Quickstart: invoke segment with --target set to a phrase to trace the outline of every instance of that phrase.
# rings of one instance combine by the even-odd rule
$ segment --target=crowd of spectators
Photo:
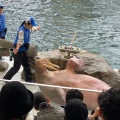
[[[58,107],[52,105],[50,99],[41,92],[37,92],[33,93],[25,87],[25,85],[20,82],[16,81],[12,81],[7,83],[1,88],[0,97],[0,120],[26,120],[28,113],[34,108],[37,112],[36,117],[35,115],[34,120],[119,120],[120,114],[120,88],[111,88],[108,90],[101,92],[98,97],[98,107],[90,113],[88,111],[87,105],[83,102],[84,98],[84,97],[83,93],[79,90],[75,89],[71,89],[67,91],[65,98],[65,105]]]

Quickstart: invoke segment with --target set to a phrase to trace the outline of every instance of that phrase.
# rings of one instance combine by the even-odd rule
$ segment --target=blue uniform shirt
[[[21,29],[24,33],[24,41],[23,45],[19,48],[19,51],[26,51],[27,50],[25,46],[24,45],[28,44],[30,41],[30,30],[25,28],[24,26],[21,26],[18,31],[16,38],[14,42],[14,46],[16,46],[19,38],[18,34]]]
[[[2,14],[0,16],[0,36],[5,36],[6,34],[4,30],[6,27],[5,16],[6,15]]]

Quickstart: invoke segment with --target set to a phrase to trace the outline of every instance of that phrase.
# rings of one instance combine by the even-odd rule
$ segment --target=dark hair
[[[42,102],[41,104],[40,102],[39,109],[40,111],[44,109],[49,108],[51,106],[46,102]]]
[[[3,9],[3,6],[0,6],[1,9]]]
[[[0,120],[13,120],[13,118],[11,118],[0,115]],[[25,116],[23,116],[16,119],[20,120],[26,120],[27,116],[26,114]]]
[[[21,25],[20,26],[20,27],[24,25],[25,23],[25,21],[23,21]]]
[[[67,91],[66,96],[66,103],[70,100],[75,98],[80,99],[83,101],[83,99],[84,97],[82,92],[77,89],[71,89]]]
[[[39,107],[40,103],[45,102],[47,102],[46,97],[42,92],[37,92],[35,93],[34,94],[34,108],[38,110],[39,110]]]
[[[24,25],[26,22],[27,21],[23,21],[21,25],[20,26],[20,27]],[[27,24],[31,24],[28,20]]]
[[[99,93],[98,100],[98,104],[100,108],[100,110],[103,115],[104,120],[119,120],[120,118],[120,88],[111,88],[105,92],[104,90],[100,95]]]
[[[86,120],[88,117],[88,112],[87,105],[85,103],[84,104],[82,100],[78,99],[74,98],[76,99],[69,100],[66,104],[64,109],[65,115],[65,116],[64,120],[66,119],[67,120]]]

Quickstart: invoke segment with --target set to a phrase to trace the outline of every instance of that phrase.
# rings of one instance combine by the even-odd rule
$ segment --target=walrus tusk
[[[60,69],[55,68],[52,66],[45,64],[43,64],[44,66],[52,70],[54,70],[58,71]]]
[[[60,67],[59,66],[52,63],[51,63],[49,59],[46,59],[46,64],[50,65],[51,66],[55,67],[59,69]]]
[[[59,66],[54,64],[49,61],[49,59],[42,59],[42,62],[44,66],[52,70],[57,70],[58,71],[60,67]]]
[[[59,69],[60,67],[59,66],[52,63],[48,61],[47,64],[51,66],[55,67]]]

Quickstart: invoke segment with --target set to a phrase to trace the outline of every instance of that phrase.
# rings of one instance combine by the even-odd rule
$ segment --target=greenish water
[[[74,46],[76,46],[80,48],[81,49],[85,49],[93,53],[99,54],[100,55],[106,58],[113,68],[120,68],[120,38],[119,40],[120,32],[120,1],[118,0],[1,0],[1,2],[5,6],[4,9],[5,14],[7,23],[8,31],[6,39],[12,41],[14,41],[16,34],[18,28],[23,20],[27,17],[31,16],[35,18],[37,22],[41,27],[41,30],[31,35],[31,43],[39,46],[39,51],[47,51],[53,49],[57,49],[59,46],[64,45],[69,45],[71,41],[75,31],[77,31],[77,35],[74,42]]]

